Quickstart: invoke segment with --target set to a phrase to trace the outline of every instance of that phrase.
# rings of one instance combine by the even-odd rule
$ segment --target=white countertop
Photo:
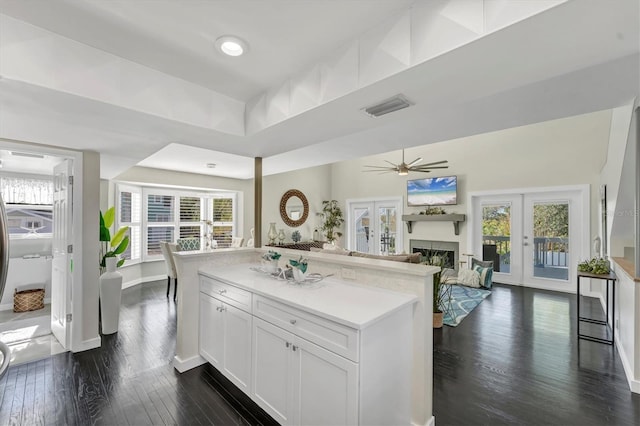
[[[247,290],[253,293],[265,296],[289,305],[318,315],[357,329],[363,329],[382,318],[405,306],[416,302],[418,298],[413,295],[346,282],[336,277],[328,277],[317,283],[311,284],[297,284],[275,279],[267,275],[250,269],[252,267],[259,267],[259,264],[244,264],[221,266],[205,266],[198,270],[201,274]]]

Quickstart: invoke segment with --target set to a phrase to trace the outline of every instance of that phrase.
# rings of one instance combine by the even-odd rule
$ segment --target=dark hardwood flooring
[[[496,284],[494,291],[457,327],[434,330],[434,413],[437,425],[487,425],[510,424],[543,425],[640,425],[640,396],[630,392],[619,355],[615,347],[599,343],[577,339],[576,326],[576,299],[574,295]],[[595,299],[582,297],[581,314],[600,318],[604,316],[599,303]]]
[[[497,285],[492,294],[457,327],[434,330],[434,409],[437,425],[520,424],[529,425],[640,425],[640,396],[630,393],[616,349],[606,345],[577,339],[575,331],[575,296],[530,289]],[[208,424],[227,425],[272,424],[273,420],[208,364],[179,375],[171,366],[175,345],[175,303],[165,296],[166,282],[161,281],[124,290],[119,333],[104,337],[102,348],[76,354],[64,353],[42,360],[12,367],[0,384],[0,424],[30,425],[34,424],[85,425]],[[602,316],[601,308],[585,298],[585,307]]]

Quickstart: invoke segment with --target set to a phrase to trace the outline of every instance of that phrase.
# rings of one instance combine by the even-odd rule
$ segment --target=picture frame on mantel
[[[608,242],[607,219],[607,197],[606,184],[602,184],[600,187],[600,194],[601,216],[601,237],[602,257],[606,258],[608,254],[608,247],[607,240]]]

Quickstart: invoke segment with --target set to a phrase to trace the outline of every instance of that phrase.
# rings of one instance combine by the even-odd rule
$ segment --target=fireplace
[[[459,243],[457,242],[422,240],[418,240],[410,239],[410,249],[411,253],[421,252],[421,261],[425,261],[433,256],[439,256],[445,258],[444,267],[456,270],[458,270],[459,264]]]

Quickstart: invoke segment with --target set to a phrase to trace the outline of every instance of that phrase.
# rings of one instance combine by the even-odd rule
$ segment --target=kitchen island
[[[269,298],[257,288],[243,287],[248,284],[232,272],[234,265],[238,265],[238,272],[258,274],[246,268],[247,264],[259,265],[261,255],[267,250],[243,248],[190,252],[179,252],[174,255],[178,271],[177,330],[176,354],[173,367],[182,372],[208,361],[201,353],[199,326],[201,314],[201,278],[211,280],[219,273],[225,274],[214,279],[221,285],[232,285],[238,289],[251,294],[250,301],[246,294],[227,295],[237,297],[233,302],[212,297],[213,292],[225,289],[215,287],[210,291],[211,313],[218,314],[217,308],[228,308],[224,313],[228,319],[237,320],[229,312],[251,315],[252,335],[255,323],[264,325],[260,330],[263,341],[273,329],[293,334],[289,341],[285,338],[273,346],[285,348],[290,345],[289,357],[298,355],[292,346],[302,347],[296,343],[312,343],[341,360],[355,363],[354,356],[364,354],[361,346],[353,353],[353,345],[349,341],[350,334],[342,333],[341,341],[329,350],[327,346],[332,339],[326,337],[320,346],[311,337],[294,333],[284,324],[292,319],[300,321],[305,318],[274,318],[283,312],[310,315],[314,318],[320,318],[356,332],[357,339],[350,339],[361,345],[362,329],[357,327],[370,327],[380,321],[371,316],[369,321],[363,311],[358,314],[359,302],[347,303],[355,316],[343,318],[340,312],[344,312],[347,304],[330,309],[326,318],[318,314],[324,307],[313,304],[320,298],[309,296],[308,301],[292,306],[279,297],[283,295],[277,293]],[[409,406],[412,414],[408,423],[418,425],[433,424],[432,407],[432,372],[433,354],[431,305],[432,301],[432,275],[438,268],[421,265],[357,258],[312,252],[307,254],[309,261],[309,271],[334,276],[326,279],[326,284],[343,284],[390,290],[416,297],[418,302],[413,305],[412,317],[407,321],[411,323],[412,349],[407,362],[410,366],[411,386]],[[282,249],[281,265],[299,257],[299,252]],[[239,373],[235,385],[251,393],[252,379],[243,379]],[[261,315],[271,315],[270,321],[266,321],[254,312],[256,301],[267,298],[271,303],[260,305]],[[385,383],[369,384],[364,383],[368,389],[384,389]],[[253,338],[249,342],[252,346],[256,343]],[[282,423],[296,422],[292,419]],[[322,331],[332,328],[321,327]],[[279,320],[279,326],[272,323]],[[251,314],[247,311],[251,305]],[[357,410],[363,410],[361,404]],[[322,303],[326,306],[332,303]]]

